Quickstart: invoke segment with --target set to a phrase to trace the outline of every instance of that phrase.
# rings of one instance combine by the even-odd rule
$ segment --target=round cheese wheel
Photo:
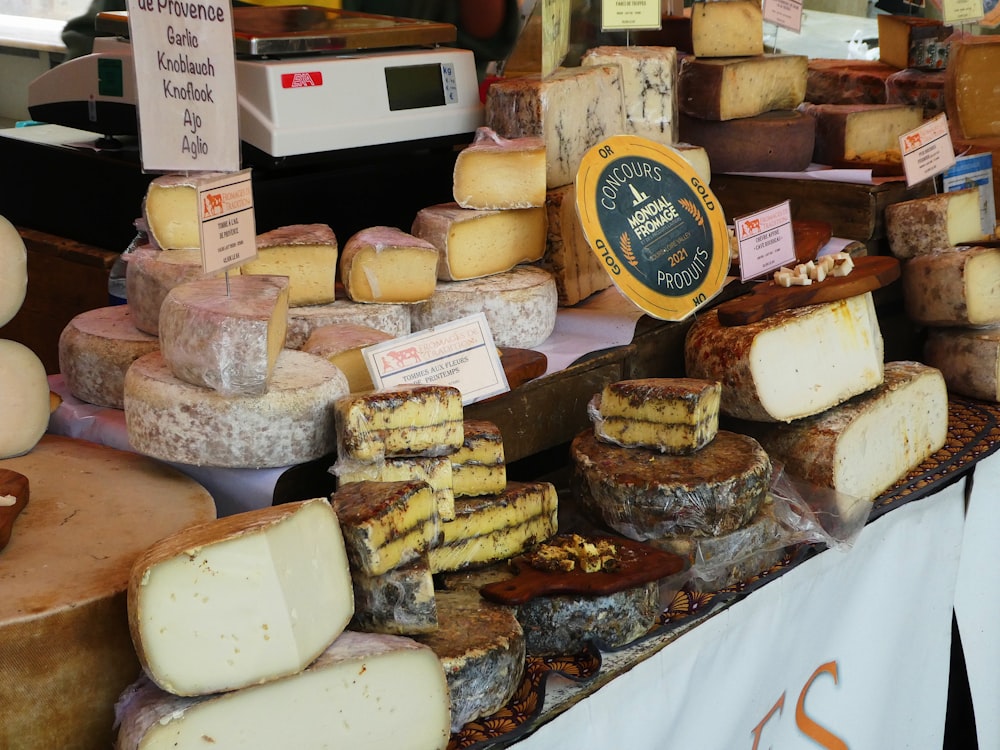
[[[510,271],[476,279],[438,283],[436,291],[430,300],[412,305],[411,322],[413,331],[426,329],[481,312],[485,314],[496,345],[502,347],[531,348],[544,342],[554,330],[558,305],[558,293],[554,278],[548,271],[532,266],[519,266]]]
[[[288,313],[288,324],[286,332],[285,347],[291,349],[301,349],[315,329],[324,326],[343,324],[362,325],[382,331],[393,337],[405,336],[411,332],[410,305],[404,304],[374,303],[360,303],[345,299],[339,299],[332,303],[321,305],[290,307]]]
[[[160,459],[194,465],[239,468],[279,467],[307,462],[333,452],[336,448],[333,402],[350,392],[346,378],[340,370],[322,357],[299,351],[283,350],[279,355],[268,389],[263,395],[224,396],[216,391],[187,383],[174,377],[159,351],[138,358],[125,374],[124,407],[128,439],[137,451]]]
[[[811,163],[815,140],[815,120],[806,113],[794,110],[776,110],[752,117],[721,121],[712,121],[695,118],[682,113],[679,117],[680,138],[706,149],[713,172],[802,171]]]
[[[47,429],[50,412],[49,388],[46,371],[40,359],[28,348],[18,342],[0,339],[0,458],[15,456],[28,452],[32,449]]]
[[[27,255],[25,245],[17,229],[5,218],[0,215],[0,328],[16,315],[24,301],[27,287]]]
[[[0,467],[25,475],[31,483],[31,499],[14,524],[10,542],[0,555],[0,698],[0,748],[68,748],[103,750],[112,746],[116,699],[140,671],[128,629],[126,594],[131,566],[141,553],[159,539],[216,516],[212,498],[199,484],[178,472],[142,456],[75,439],[46,435],[29,454],[0,461]]]
[[[809,59],[806,95],[806,101],[813,103],[848,104],[879,104],[886,103],[886,79],[899,69],[891,65],[877,60],[850,60],[826,58]]]
[[[100,406],[122,409],[124,404],[124,375],[133,360],[160,348],[158,338],[134,327],[129,305],[117,305],[88,311],[75,316],[62,331],[58,344],[59,367],[71,394],[82,401]]]
[[[160,307],[170,290],[183,283],[213,276],[220,274],[206,275],[203,270],[201,250],[177,250],[161,251],[151,246],[140,246],[126,256],[126,296],[135,327],[151,335],[158,335]]]

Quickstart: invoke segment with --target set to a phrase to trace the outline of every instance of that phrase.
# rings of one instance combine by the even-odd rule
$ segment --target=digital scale
[[[484,121],[474,53],[452,46],[457,36],[454,25],[308,6],[250,6],[233,8],[234,40],[241,140],[275,158],[466,135],[470,136]],[[32,119],[102,134],[107,137],[138,134],[135,77],[126,11],[100,13],[95,24],[97,31],[114,35],[95,38],[93,54],[63,62],[29,84],[28,109]]]

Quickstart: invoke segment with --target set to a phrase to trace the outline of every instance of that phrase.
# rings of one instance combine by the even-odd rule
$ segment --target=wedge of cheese
[[[345,630],[354,610],[348,558],[338,520],[325,497],[249,511],[190,528],[159,541],[136,560],[130,576],[128,594],[129,624],[137,653],[147,675],[160,687],[176,695],[193,696],[232,690],[301,672]]]
[[[323,326],[343,324],[361,325],[379,330],[393,337],[403,336],[411,332],[410,310],[408,305],[395,304],[361,303],[344,298],[329,304],[297,307],[289,307],[285,347],[292,349],[300,349],[315,329]]]
[[[454,387],[433,385],[414,385],[382,390],[364,394],[351,395],[336,401],[333,409],[336,419],[338,454],[343,460],[374,461],[388,456],[447,455],[462,445],[463,410],[460,391]]]
[[[1000,121],[994,112],[994,100],[1000,85],[1000,40],[991,35],[981,36],[967,35],[951,43],[945,81],[945,102],[949,125],[957,136],[965,139],[1000,136]]]
[[[596,292],[609,287],[613,282],[587,241],[576,208],[576,186],[571,184],[549,190],[546,197],[547,225],[546,245],[543,257],[539,265],[551,273],[555,281],[559,306],[572,306]]]
[[[463,445],[450,456],[452,475],[452,485],[454,497],[464,497],[499,494],[506,488],[506,468],[502,437],[499,428],[491,422],[484,420],[467,420],[463,424]]]
[[[946,26],[938,19],[910,15],[878,14],[877,19],[879,60],[900,69],[916,68],[943,69],[947,65],[950,44],[945,41],[952,33],[952,27]]]
[[[271,750],[278,747],[293,747],[297,750],[320,750],[333,746],[364,750],[381,750],[398,745],[401,726],[405,728],[408,743],[430,750],[445,750],[450,734],[449,693],[441,663],[431,649],[403,637],[346,631],[302,673],[239,690],[197,698],[179,698],[163,691],[142,678],[124,693],[121,700],[121,725],[115,750],[169,750],[207,745],[245,750]]]
[[[0,339],[0,459],[24,454],[33,449],[47,430],[50,413],[49,388],[46,370],[42,362],[32,350],[17,341]]]
[[[433,492],[438,516],[444,521],[453,520],[454,514],[452,456],[409,456],[407,457],[390,457],[370,462],[363,462],[347,460],[338,460],[330,470],[338,477],[338,486],[364,481],[383,482],[410,481],[421,481],[427,483]]]
[[[351,236],[345,245],[340,265],[341,279],[348,297],[355,302],[374,303],[413,303],[428,299],[434,291],[439,265],[439,250],[428,241],[393,227],[378,226],[364,229]]]
[[[758,115],[768,111],[793,109],[804,101],[807,77],[807,56],[768,53],[746,57],[710,58],[687,57],[682,60],[679,77],[679,109],[689,115],[709,120],[727,120]]]
[[[391,335],[367,326],[345,323],[322,326],[314,329],[302,346],[301,350],[324,357],[341,370],[347,378],[351,393],[367,391],[374,388],[362,351],[366,347],[391,339]]]
[[[369,575],[358,569],[351,571],[354,590],[355,613],[350,626],[353,630],[401,635],[415,635],[436,632],[439,627],[438,613],[433,579],[426,553],[422,553],[413,561],[379,575]]]
[[[907,261],[903,266],[902,281],[905,311],[910,319],[922,325],[939,326],[989,326],[1000,324],[1000,249],[989,247],[970,247],[962,246],[918,256]]]
[[[731,327],[721,326],[716,311],[709,311],[697,317],[687,335],[685,343],[686,376],[720,381],[722,385],[721,414],[757,421],[790,421],[821,412],[882,383],[884,345],[871,294],[867,293],[842,300],[779,312],[755,323]]]
[[[437,542],[439,522],[434,495],[426,483],[418,481],[401,481],[397,482],[358,482],[341,486],[330,498],[341,524],[352,568],[370,576],[381,575],[392,569],[413,561]]]
[[[924,347],[924,360],[927,364],[940,370],[950,391],[955,393],[989,402],[1000,402],[1000,326],[980,329],[960,328],[935,328],[928,331]]]
[[[0,328],[15,316],[22,306],[26,293],[28,280],[27,271],[27,250],[19,232],[6,218],[0,216]]]
[[[814,119],[797,110],[774,110],[754,116],[717,121],[707,120],[681,115],[679,119],[679,132],[682,139],[704,147],[711,165],[717,172],[803,171],[813,159],[816,126]]]
[[[200,250],[200,231],[201,211],[198,202],[198,180],[219,176],[214,173],[199,173],[195,176],[178,173],[155,176],[148,185],[142,208],[143,216],[153,244],[161,250]]]
[[[286,276],[289,280],[289,305],[295,306],[332,303],[335,298],[335,283],[338,261],[338,242],[333,230],[326,224],[287,225],[256,236],[257,255],[240,266],[240,274]]]
[[[886,232],[890,250],[897,258],[905,259],[987,239],[982,230],[980,219],[980,198],[978,188],[972,187],[887,205],[885,211]]]
[[[948,399],[945,381],[940,371],[918,362],[898,361],[885,363],[885,381],[875,388],[821,414],[788,424],[759,426],[753,431],[772,459],[783,463],[785,470],[818,486],[831,489],[870,502],[945,445],[948,428]]]
[[[512,209],[544,206],[545,196],[546,155],[544,141],[535,135],[512,139],[503,138],[487,127],[480,127],[476,132],[473,143],[459,152],[456,158],[453,174],[453,198],[460,207],[474,209]]]
[[[126,261],[126,295],[135,327],[144,332],[156,336],[159,332],[159,316],[163,301],[171,289],[183,283],[221,275],[219,274],[204,274],[200,250],[179,250],[161,251],[149,245],[143,245],[124,256]]]
[[[285,340],[288,304],[288,278],[279,276],[238,276],[228,279],[205,279],[186,283],[172,289],[165,298],[159,316],[160,349],[173,374],[184,382],[218,391],[225,395],[260,395],[265,392]]]
[[[763,17],[761,4],[753,0],[729,0],[725,2],[709,2],[693,4],[691,10],[692,53],[699,58],[752,56],[764,54],[763,31]]]
[[[864,164],[901,164],[902,159],[899,144],[899,136],[918,127],[923,123],[923,111],[921,107],[900,105],[880,104],[863,105],[805,104],[802,109],[816,119],[815,145],[813,158],[817,163],[840,166],[845,163],[858,162]]]

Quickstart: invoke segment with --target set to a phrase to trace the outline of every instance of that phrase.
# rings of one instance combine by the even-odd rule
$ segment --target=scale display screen
[[[404,110],[445,105],[446,101],[441,67],[438,63],[407,66],[390,66],[385,68],[385,77],[390,111]]]

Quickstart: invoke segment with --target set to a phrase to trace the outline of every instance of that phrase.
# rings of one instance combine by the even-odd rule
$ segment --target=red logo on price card
[[[299,88],[323,85],[322,72],[316,71],[314,72],[302,72],[283,74],[281,76],[281,82],[282,88]]]

